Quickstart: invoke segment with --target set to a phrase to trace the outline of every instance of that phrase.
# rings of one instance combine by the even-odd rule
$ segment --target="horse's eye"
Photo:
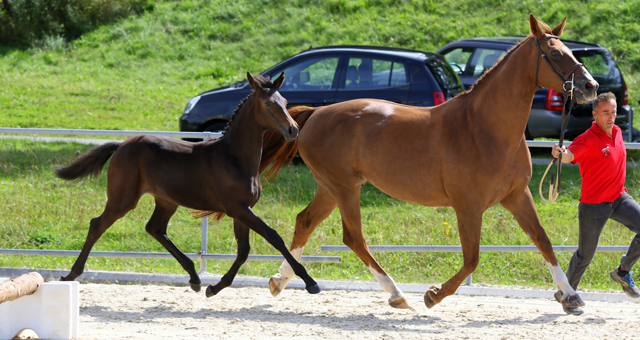
[[[552,54],[550,55],[554,57],[558,57],[560,56],[560,52],[557,50],[552,50],[550,54]]]
[[[271,102],[267,102],[266,101],[265,106],[270,107],[272,103]]]

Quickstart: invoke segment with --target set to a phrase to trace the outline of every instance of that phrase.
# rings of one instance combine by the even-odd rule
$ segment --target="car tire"
[[[526,141],[527,140],[533,140],[533,139],[529,131],[528,127],[528,125],[525,129],[524,133]]]

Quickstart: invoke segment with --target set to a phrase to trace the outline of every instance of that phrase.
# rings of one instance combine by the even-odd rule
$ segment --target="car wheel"
[[[529,131],[528,127],[528,125],[525,129],[524,135],[525,133],[525,139],[528,140],[533,140],[533,139]]]

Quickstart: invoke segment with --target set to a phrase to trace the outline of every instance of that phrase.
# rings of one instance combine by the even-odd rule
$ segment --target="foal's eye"
[[[271,102],[267,102],[266,101],[265,106],[270,107],[272,103]]]

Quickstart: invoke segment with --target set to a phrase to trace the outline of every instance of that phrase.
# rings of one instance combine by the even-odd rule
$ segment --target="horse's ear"
[[[564,29],[566,22],[566,16],[561,24],[560,24],[552,30],[552,32],[554,35],[559,37],[562,33]]]
[[[538,22],[538,21],[532,13],[530,13],[530,25],[531,33],[540,41],[543,37],[542,30]]]
[[[274,81],[275,88],[278,89],[280,88],[283,83],[285,79],[285,74],[283,71],[280,76]]]
[[[255,82],[252,75],[248,72],[247,73],[247,79],[251,87],[255,90],[257,90]]]

